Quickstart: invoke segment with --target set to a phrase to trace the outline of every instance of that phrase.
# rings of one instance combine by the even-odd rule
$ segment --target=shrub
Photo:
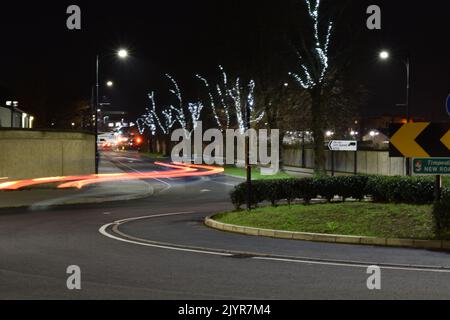
[[[435,236],[439,239],[446,240],[450,240],[450,188],[443,191],[441,200],[434,203],[433,208],[433,224]]]
[[[253,191],[251,200],[253,207],[264,201],[268,201],[274,206],[281,200],[286,199],[289,204],[296,199],[303,199],[306,205],[314,198],[320,196],[329,202],[336,196],[342,197],[344,201],[349,198],[361,200],[366,196],[371,196],[374,202],[385,202],[419,204],[429,204],[433,203],[434,197],[434,180],[424,177],[405,177],[397,176],[393,177],[383,176],[362,176],[355,176],[325,177],[294,179],[272,180],[261,180],[252,182]],[[235,187],[231,194],[231,199],[236,208],[239,208],[246,203],[247,193],[247,186],[245,182]]]
[[[313,178],[314,190],[316,191],[317,195],[319,195],[324,198],[329,202],[338,194],[338,182],[335,177],[318,177],[314,179]]]
[[[357,176],[340,176],[335,178],[336,190],[338,196],[342,197],[344,202],[347,198],[352,198],[360,201],[365,198],[366,192],[366,187],[368,179],[368,176],[359,175]]]
[[[317,197],[317,189],[313,178],[305,178],[297,180],[292,184],[293,191],[291,191],[295,194],[295,198],[302,199],[304,199],[303,200],[305,204],[309,204],[312,199]]]
[[[432,203],[434,198],[434,183],[431,179],[424,177],[410,177],[396,176],[392,177],[382,176],[369,176],[367,181],[365,193],[372,196],[372,199],[376,202],[412,203],[413,204],[425,204]]]

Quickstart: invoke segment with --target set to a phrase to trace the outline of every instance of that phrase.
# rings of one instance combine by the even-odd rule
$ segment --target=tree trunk
[[[324,134],[325,136],[325,131],[324,127],[325,123],[324,118],[324,113],[321,96],[321,87],[316,87],[309,92],[311,96],[312,120],[314,144],[314,155],[315,153],[314,167],[315,173],[319,175],[326,175],[326,171],[325,162],[326,160],[324,147],[325,141]]]

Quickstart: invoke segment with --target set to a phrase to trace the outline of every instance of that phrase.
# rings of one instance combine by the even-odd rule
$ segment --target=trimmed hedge
[[[343,201],[350,198],[360,200],[370,196],[374,202],[399,203],[415,204],[419,205],[430,204],[434,202],[434,180],[426,177],[380,176],[359,175],[355,176],[323,177],[296,179],[266,180],[252,181],[252,194],[251,205],[256,206],[260,203],[267,201],[276,206],[279,201],[287,200],[289,206],[295,199],[302,199],[306,205],[310,204],[311,199],[321,197],[329,202],[336,196],[342,197]],[[433,212],[434,231],[438,239],[450,239],[450,189],[444,189],[441,200],[434,203]],[[246,203],[247,193],[247,183],[241,183],[231,193],[231,199],[237,210]]]
[[[370,197],[376,202],[402,203],[415,204],[429,204],[433,203],[434,197],[434,184],[433,180],[425,177],[377,176],[359,175],[355,176],[324,177],[295,179],[267,180],[252,181],[252,205],[257,205],[262,202],[267,201],[273,205],[282,200],[287,200],[289,204],[296,199],[303,199],[306,204],[309,204],[310,200],[319,196],[329,202],[336,196],[340,197],[344,200],[351,198],[358,200],[362,200],[366,197]],[[238,208],[246,203],[247,191],[247,186],[245,182],[235,187],[231,194],[232,203]]]
[[[443,191],[441,200],[434,203],[433,210],[433,220],[434,232],[438,239],[446,240],[450,240],[450,189],[444,189]]]

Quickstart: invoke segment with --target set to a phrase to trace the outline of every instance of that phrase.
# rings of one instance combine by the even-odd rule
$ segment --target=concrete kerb
[[[395,239],[381,238],[374,237],[354,236],[339,235],[284,231],[238,226],[227,224],[225,224],[213,219],[215,217],[206,217],[204,221],[205,225],[209,227],[217,230],[253,236],[269,237],[271,238],[297,240],[332,243],[347,244],[369,245],[376,246],[399,247],[405,248],[450,250],[450,241],[432,240]]]

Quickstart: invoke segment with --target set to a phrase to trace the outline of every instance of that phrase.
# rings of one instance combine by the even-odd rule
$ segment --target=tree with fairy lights
[[[265,113],[256,109],[255,100],[255,87],[256,85],[254,80],[250,80],[247,85],[243,85],[242,81],[239,77],[230,79],[222,66],[219,66],[221,77],[220,81],[214,86],[211,86],[205,78],[199,75],[195,76],[202,81],[208,93],[209,104],[216,122],[220,130],[230,129],[236,127],[243,133],[247,128],[246,117],[247,109],[250,113],[250,124],[257,123],[263,119]]]
[[[298,55],[299,66],[298,71],[289,73],[300,86],[309,93],[311,101],[312,129],[314,141],[315,159],[315,169],[317,173],[322,174],[326,173],[325,164],[325,152],[324,148],[325,140],[325,117],[324,102],[323,98],[330,75],[329,47],[333,29],[333,21],[325,21],[321,18],[320,9],[321,0],[304,0],[307,8],[312,35],[307,39],[302,39],[300,48],[297,53]]]

